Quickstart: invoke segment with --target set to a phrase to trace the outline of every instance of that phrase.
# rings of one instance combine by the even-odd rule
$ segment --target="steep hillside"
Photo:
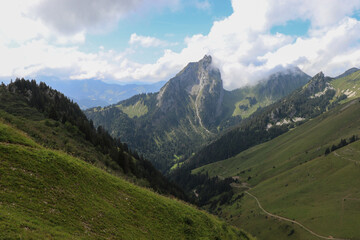
[[[86,115],[93,120],[95,125],[102,125],[115,137],[121,136],[123,141],[128,143],[132,147],[145,155],[159,169],[166,172],[179,166],[205,143],[227,128],[236,124],[253,113],[259,108],[266,106],[297,88],[302,86],[308,81],[309,77],[298,69],[286,70],[272,75],[266,80],[253,87],[249,87],[229,92],[223,89],[221,76],[219,70],[213,66],[211,56],[205,56],[202,60],[188,64],[184,69],[166,83],[159,93],[139,95],[105,108],[95,108],[85,111]]]
[[[297,224],[299,223],[315,233],[325,237],[331,236],[341,239],[359,239],[360,235],[357,227],[360,222],[359,207],[360,142],[356,140],[360,133],[360,106],[359,99],[355,99],[319,116],[272,140],[244,151],[234,157],[198,168],[192,173],[205,173],[210,176],[233,177],[239,182],[232,184],[237,193],[226,204],[209,207],[232,223],[237,224],[243,223],[246,230],[260,238],[275,239],[284,239],[290,235],[297,239],[319,239]],[[271,217],[268,213],[287,218],[279,221],[277,217]],[[274,234],[273,229],[279,231],[278,235]],[[259,204],[268,212],[266,213],[260,208]],[[292,223],[287,220],[293,220],[297,223]]]
[[[258,111],[246,120],[233,129],[225,133],[217,139],[197,152],[188,162],[191,163],[190,168],[198,167],[205,164],[225,159],[235,155],[248,148],[255,145],[266,141],[281,134],[296,125],[314,117],[332,108],[337,105],[351,100],[359,96],[360,82],[360,71],[355,71],[351,69],[344,73],[342,78],[335,78],[325,77],[323,73],[317,74],[301,89],[295,91],[286,97],[273,104]]]
[[[231,91],[225,91],[224,100],[224,106],[230,116],[241,116],[241,118],[247,118],[258,109],[266,106],[286,96],[295,90],[305,85],[309,81],[311,77],[306,74],[296,67],[282,70],[271,75],[267,78],[254,86],[245,87]]]
[[[25,132],[35,141],[45,147],[56,150],[61,150],[114,174],[123,176],[144,186],[150,187],[161,193],[174,195],[182,199],[186,199],[186,197],[181,189],[171,183],[146,160],[136,152],[128,148],[126,144],[121,143],[119,139],[114,139],[101,127],[95,129],[91,122],[88,121],[83,113],[76,104],[72,103],[69,99],[59,92],[50,88],[42,82],[38,86],[35,81],[27,81],[23,79],[19,79],[14,82],[6,86],[1,84],[0,89],[0,118]]]
[[[351,69],[346,72],[347,74],[344,73],[345,76],[341,78],[337,78],[330,82],[331,86],[336,89],[336,94],[337,96],[341,96],[344,98],[342,102],[345,102],[355,98],[358,98],[360,95],[360,72],[358,69],[352,68],[354,69]]]
[[[213,162],[225,159],[235,155],[248,148],[269,140],[282,134],[305,120],[310,119],[324,112],[328,109],[334,106],[344,98],[341,96],[335,96],[336,92],[330,85],[331,78],[325,77],[323,73],[319,73],[312,78],[304,87],[295,91],[291,94],[275,103],[256,112],[247,119],[241,122],[239,125],[223,134],[217,139],[201,149],[187,161],[187,168],[191,169]]]
[[[127,142],[132,147],[140,151],[148,158],[152,160],[153,164],[159,169],[166,170],[173,166],[176,160],[176,156],[191,155],[194,148],[198,147],[208,138],[213,134],[211,129],[217,121],[217,117],[221,112],[219,107],[222,101],[222,83],[219,71],[215,69],[211,66],[211,56],[205,56],[202,60],[196,63],[190,63],[177,75],[166,83],[159,93],[139,95],[115,105],[104,108],[96,108],[85,111],[86,115],[93,120],[95,125],[102,125],[114,136],[121,136],[123,141]]]
[[[61,151],[51,150],[40,145],[23,132],[1,119],[0,124],[0,222],[0,239],[7,239],[252,239],[248,235],[218,220],[212,216],[174,199],[167,198],[145,189],[140,188],[89,164],[84,161],[69,155]]]

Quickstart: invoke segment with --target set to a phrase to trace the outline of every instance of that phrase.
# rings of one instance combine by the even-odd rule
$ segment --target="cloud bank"
[[[114,29],[115,24],[121,24],[121,19],[145,10],[150,4],[152,8],[172,7],[181,4],[180,0],[166,1],[134,0],[130,1],[120,0],[81,0],[77,1],[63,0],[39,0],[26,4],[22,1],[13,0],[0,7],[0,76],[35,76],[43,74],[61,74],[63,78],[77,79],[92,78],[106,79],[121,82],[142,81],[140,82],[166,80],[173,76],[190,61],[197,61],[207,54],[211,54],[214,60],[214,64],[220,68],[226,89],[232,89],[256,82],[274,68],[281,66],[297,65],[308,74],[313,75],[322,70],[328,75],[334,76],[353,66],[360,67],[360,21],[353,17],[354,13],[360,9],[360,1],[356,0],[285,0],[232,0],[233,13],[223,20],[215,21],[207,35],[200,34],[187,37],[184,41],[185,47],[179,52],[170,50],[171,43],[149,36],[143,36],[133,33],[129,38],[129,47],[124,53],[100,48],[98,52],[86,53],[80,51],[78,46],[85,41],[87,33]],[[134,45],[145,47],[164,47],[163,55],[153,63],[141,64],[131,60],[129,53],[135,51]],[[284,25],[290,20],[301,21],[310,21],[310,28],[305,36],[294,36],[278,33],[272,34],[270,30],[275,26]],[[209,1],[197,1],[202,4]]]

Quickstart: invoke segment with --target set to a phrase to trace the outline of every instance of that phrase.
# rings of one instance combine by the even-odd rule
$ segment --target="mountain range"
[[[137,94],[146,93],[156,92],[166,83],[162,81],[150,84],[123,84],[107,83],[103,81],[99,80],[92,79],[80,80],[64,80],[54,77],[39,76],[36,81],[40,81],[44,82],[51,87],[58,90],[70,98],[78,104],[81,109],[87,109],[93,107],[102,106],[102,107],[110,105],[129,98]]]
[[[357,239],[358,235],[355,225],[357,214],[350,213],[355,209],[359,189],[350,183],[351,179],[356,182],[358,170],[350,166],[358,164],[358,100],[360,85],[360,71],[355,67],[334,78],[328,77],[321,72],[310,78],[298,68],[289,69],[271,75],[256,85],[229,91],[223,90],[220,72],[211,65],[211,56],[206,56],[197,63],[190,63],[161,89],[159,93],[137,96],[105,108],[95,108],[86,111],[86,115],[93,120],[95,125],[102,125],[115,136],[120,136],[132,146],[148,156],[157,168],[167,173],[169,178],[181,186],[200,206],[222,217],[235,226],[244,226],[253,235],[262,239],[284,239],[290,237],[297,239],[314,239],[332,236],[336,238]],[[135,138],[128,138],[125,130],[130,125],[129,132],[136,133]],[[346,205],[349,210],[344,209],[345,201],[355,201]],[[342,207],[337,204],[342,195]],[[326,185],[327,181],[331,181],[331,189]],[[326,226],[321,226],[322,222],[327,222]],[[311,204],[314,199],[318,204]],[[340,217],[341,223],[336,222]],[[303,183],[298,179],[305,179]],[[227,184],[233,188],[226,188]],[[341,213],[336,213],[342,208]]]
[[[223,87],[220,71],[212,65],[212,56],[206,56],[198,62],[189,63],[186,67],[164,85],[159,92],[151,94],[141,94],[104,108],[99,107],[86,110],[85,114],[93,121],[96,126],[100,125],[109,131],[112,136],[120,137],[132,147],[143,154],[159,169],[165,172],[182,164],[182,162],[192,155],[204,144],[215,137],[224,130],[238,123],[259,109],[268,105],[305,84],[311,78],[297,68],[289,69],[273,74],[253,87],[246,87],[228,92]]]
[[[206,56],[198,62],[191,62],[157,92],[139,94],[106,107],[96,107],[83,111],[62,93],[42,83],[20,79],[0,87],[0,151],[1,157],[0,238],[26,237],[30,238],[83,239],[123,238],[130,239],[254,239],[318,239],[359,239],[359,210],[359,146],[360,71],[353,67],[337,77],[331,78],[320,72],[312,77],[293,67],[276,72],[254,85],[230,91],[224,90],[220,72],[213,64],[211,56]],[[182,202],[186,201],[222,218],[221,220]]]

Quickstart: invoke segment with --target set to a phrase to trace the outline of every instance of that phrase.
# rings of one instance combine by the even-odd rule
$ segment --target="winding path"
[[[356,164],[360,164],[360,161],[358,161],[348,158],[342,156],[336,152],[334,150],[333,154],[334,152],[334,155],[348,161],[354,162]]]
[[[320,235],[314,232],[300,223],[294,220],[293,220],[283,217],[273,214],[265,210],[260,203],[257,197],[256,197],[247,191],[244,192],[255,199],[260,209],[266,214],[272,217],[277,219],[282,220],[293,223],[299,226],[311,234],[315,236],[323,239],[336,240],[345,240],[347,239],[335,238],[331,236],[328,237]]]

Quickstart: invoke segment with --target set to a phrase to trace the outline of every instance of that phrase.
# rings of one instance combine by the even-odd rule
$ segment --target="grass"
[[[1,135],[0,152],[0,239],[135,239],[247,239],[247,235],[212,216],[180,201],[162,196],[143,188],[138,187],[118,177],[114,176],[79,159],[57,150],[51,150],[38,145],[25,134],[8,124],[0,123]]]
[[[7,125],[1,122],[0,123],[0,142],[2,142],[12,144],[20,144],[26,146],[33,147],[40,146],[36,143],[31,139],[26,136],[26,134]]]
[[[25,118],[20,116],[15,116],[0,109],[0,119],[3,119],[2,122],[7,123],[1,127],[9,129],[6,124],[10,124],[13,128],[8,131],[16,131],[28,137],[27,139],[44,147],[56,150],[64,150],[69,154],[95,165],[96,166],[110,171],[111,170],[102,164],[110,160],[109,156],[102,154],[93,146],[85,140],[81,132],[75,127],[70,124],[61,124],[58,122],[53,120],[38,116],[34,118],[29,117]],[[0,133],[0,139],[3,132],[2,130]]]
[[[360,233],[358,229],[360,216],[360,162],[358,164],[349,160],[360,161],[360,144],[359,140],[326,156],[324,154],[326,148],[339,143],[342,138],[349,138],[353,135],[360,135],[360,105],[359,100],[355,99],[303,124],[296,128],[268,142],[258,145],[243,152],[232,158],[204,166],[194,170],[193,172],[207,172],[211,177],[216,175],[222,177],[239,176],[241,182],[246,182],[253,188],[249,191],[256,196],[267,211],[278,215],[297,220],[315,232],[322,235],[350,239],[360,239]],[[295,239],[311,239],[308,233],[292,224],[272,219],[266,219],[264,213],[261,213],[254,200],[246,195],[241,199],[222,206],[217,212],[231,223],[239,224],[253,235],[268,239],[278,239],[287,238],[287,232],[283,229],[286,224],[293,226],[294,232],[291,236]],[[245,189],[238,190],[240,195]]]
[[[344,100],[342,102],[346,102],[351,100],[360,96],[360,81],[359,83],[360,75],[360,71],[357,71],[345,77],[337,79],[334,79],[331,83],[332,87],[336,88],[337,93],[336,95],[338,96],[342,94],[346,94],[347,92],[348,98]]]
[[[241,180],[246,181],[250,177],[249,183],[255,185],[271,177],[275,176],[300,164],[302,164],[324,154],[326,148],[338,143],[341,138],[348,138],[355,134],[360,135],[360,130],[358,127],[360,124],[360,105],[357,99],[345,105],[341,106],[314,119],[268,142],[261,144],[242,152],[234,157],[204,166],[194,170],[194,173],[207,171],[210,176],[218,175],[222,177],[239,176]]]
[[[140,117],[144,115],[148,112],[148,107],[143,103],[144,102],[139,100],[138,102],[137,102],[133,105],[124,106],[122,105],[121,104],[116,106],[117,107],[120,109],[131,118],[138,117]]]
[[[185,163],[183,162],[178,162],[180,163],[175,163],[170,169],[170,171],[172,171],[180,167]]]
[[[256,186],[251,192],[261,200],[264,208],[273,213],[294,219],[302,223],[320,234],[349,239],[360,239],[360,233],[358,227],[360,223],[360,176],[360,142],[355,142],[326,156],[322,156],[292,169],[265,181]],[[346,159],[359,160],[357,164]]]
[[[269,217],[260,210],[257,204],[254,199],[245,194],[242,198],[235,203],[230,205],[221,206],[221,214],[227,221],[233,225],[240,225],[258,239],[274,239],[278,240],[287,239],[302,240],[304,239],[309,240],[318,239],[305,231],[296,225],[289,223],[280,221],[273,218]]]
[[[260,97],[256,95],[255,88],[253,87],[245,87],[243,88],[234,90],[230,92],[225,92],[223,103],[224,107],[226,113],[224,114],[228,117],[235,116],[241,116],[242,118],[246,118],[248,117],[255,112],[258,108],[263,107],[270,105],[273,101],[268,99],[264,99],[261,101],[259,101]],[[249,99],[245,98],[247,97],[256,97],[256,98],[259,102],[253,105],[250,105]],[[245,110],[244,109],[240,109],[240,106],[244,106],[249,108]]]

